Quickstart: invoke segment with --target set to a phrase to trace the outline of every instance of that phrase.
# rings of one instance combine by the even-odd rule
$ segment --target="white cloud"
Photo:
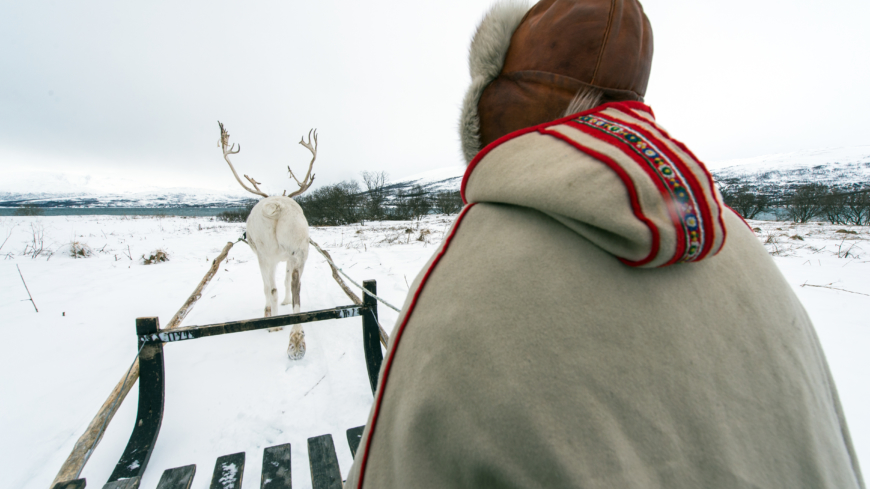
[[[335,1],[309,2],[175,2],[123,3],[103,1],[61,2],[8,2],[0,8],[0,164],[5,173],[12,168],[130,175],[173,186],[225,188],[235,183],[216,146],[219,118],[244,150],[234,158],[238,170],[266,183],[275,193],[290,187],[285,166],[304,171],[310,155],[295,143],[314,126],[320,130],[320,151],[315,169],[317,185],[357,177],[361,170],[385,170],[394,178],[461,163],[456,126],[459,105],[468,80],[465,54],[474,27],[490,3],[486,1],[399,1],[359,2]],[[644,4],[655,32],[655,59],[647,98],[662,124],[706,161],[816,148],[870,144],[865,122],[870,103],[860,97],[869,71],[861,57],[870,51],[870,33],[861,23],[870,16],[870,1],[800,2],[735,0],[726,4],[693,0],[647,0]],[[2,154],[23,155],[11,161]]]

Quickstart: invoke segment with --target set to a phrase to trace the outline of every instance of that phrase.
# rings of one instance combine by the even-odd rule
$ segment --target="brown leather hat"
[[[479,27],[471,47],[472,85],[465,99],[466,106],[476,101],[476,107],[464,107],[461,123],[463,148],[467,160],[492,141],[513,131],[559,118],[582,87],[594,87],[604,93],[604,101],[643,100],[649,77],[653,51],[652,33],[650,24],[638,0],[541,0],[520,19],[508,42],[504,53],[489,52],[489,63],[497,63],[497,55],[502,54],[503,63],[498,73],[490,65],[487,73],[475,73],[475,49],[480,48],[482,32],[499,23],[495,6]],[[499,25],[503,34],[509,30],[511,21],[515,22],[518,5],[513,3],[513,18]],[[478,129],[476,138],[466,130]],[[477,116],[475,121],[467,120],[472,116]]]

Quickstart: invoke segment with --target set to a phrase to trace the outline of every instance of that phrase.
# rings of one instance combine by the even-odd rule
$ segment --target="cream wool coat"
[[[345,488],[864,488],[863,482],[831,375],[810,319],[771,259],[741,218],[723,206],[703,165],[656,124],[651,110],[639,103],[619,103],[510,135],[483,150],[469,167],[463,185],[467,205],[445,241],[415,281],[390,341],[372,411]]]

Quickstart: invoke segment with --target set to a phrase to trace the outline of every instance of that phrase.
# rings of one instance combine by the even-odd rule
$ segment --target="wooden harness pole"
[[[54,487],[59,482],[73,480],[78,478],[92,452],[101,440],[103,427],[108,425],[122,402],[139,377],[139,362],[137,358],[126,378],[126,383],[123,377],[113,390],[87,428],[75,444],[73,449],[61,468],[50,487]],[[218,271],[220,264],[227,256],[234,243],[229,241],[220,254],[213,262],[207,273],[192,294],[173,317],[164,329],[173,329],[177,327],[192,309],[193,305],[201,298],[203,289]]]

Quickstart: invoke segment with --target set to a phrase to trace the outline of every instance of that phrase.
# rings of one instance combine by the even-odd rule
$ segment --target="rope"
[[[109,421],[110,416],[107,416],[91,447],[86,454],[80,468],[76,474],[75,479],[78,479],[84,467],[88,461],[96,446],[103,434]],[[146,343],[143,342],[136,354],[133,361],[128,369],[123,382],[121,385],[125,385],[132,369]],[[123,390],[123,388],[118,391],[115,397],[115,400],[109,413],[113,413],[117,403]]]
[[[361,285],[356,282],[350,277],[340,268],[328,257],[324,254],[322,254],[325,259],[342,275],[347,279],[354,285],[361,289],[364,293],[374,298],[388,307],[400,314],[401,310],[390,304],[378,296],[374,294],[366,289]]]
[[[379,328],[379,332],[384,330],[377,317],[372,309],[369,309],[369,312],[372,316]],[[385,347],[387,346],[386,343],[382,337],[381,340],[383,342]]]

